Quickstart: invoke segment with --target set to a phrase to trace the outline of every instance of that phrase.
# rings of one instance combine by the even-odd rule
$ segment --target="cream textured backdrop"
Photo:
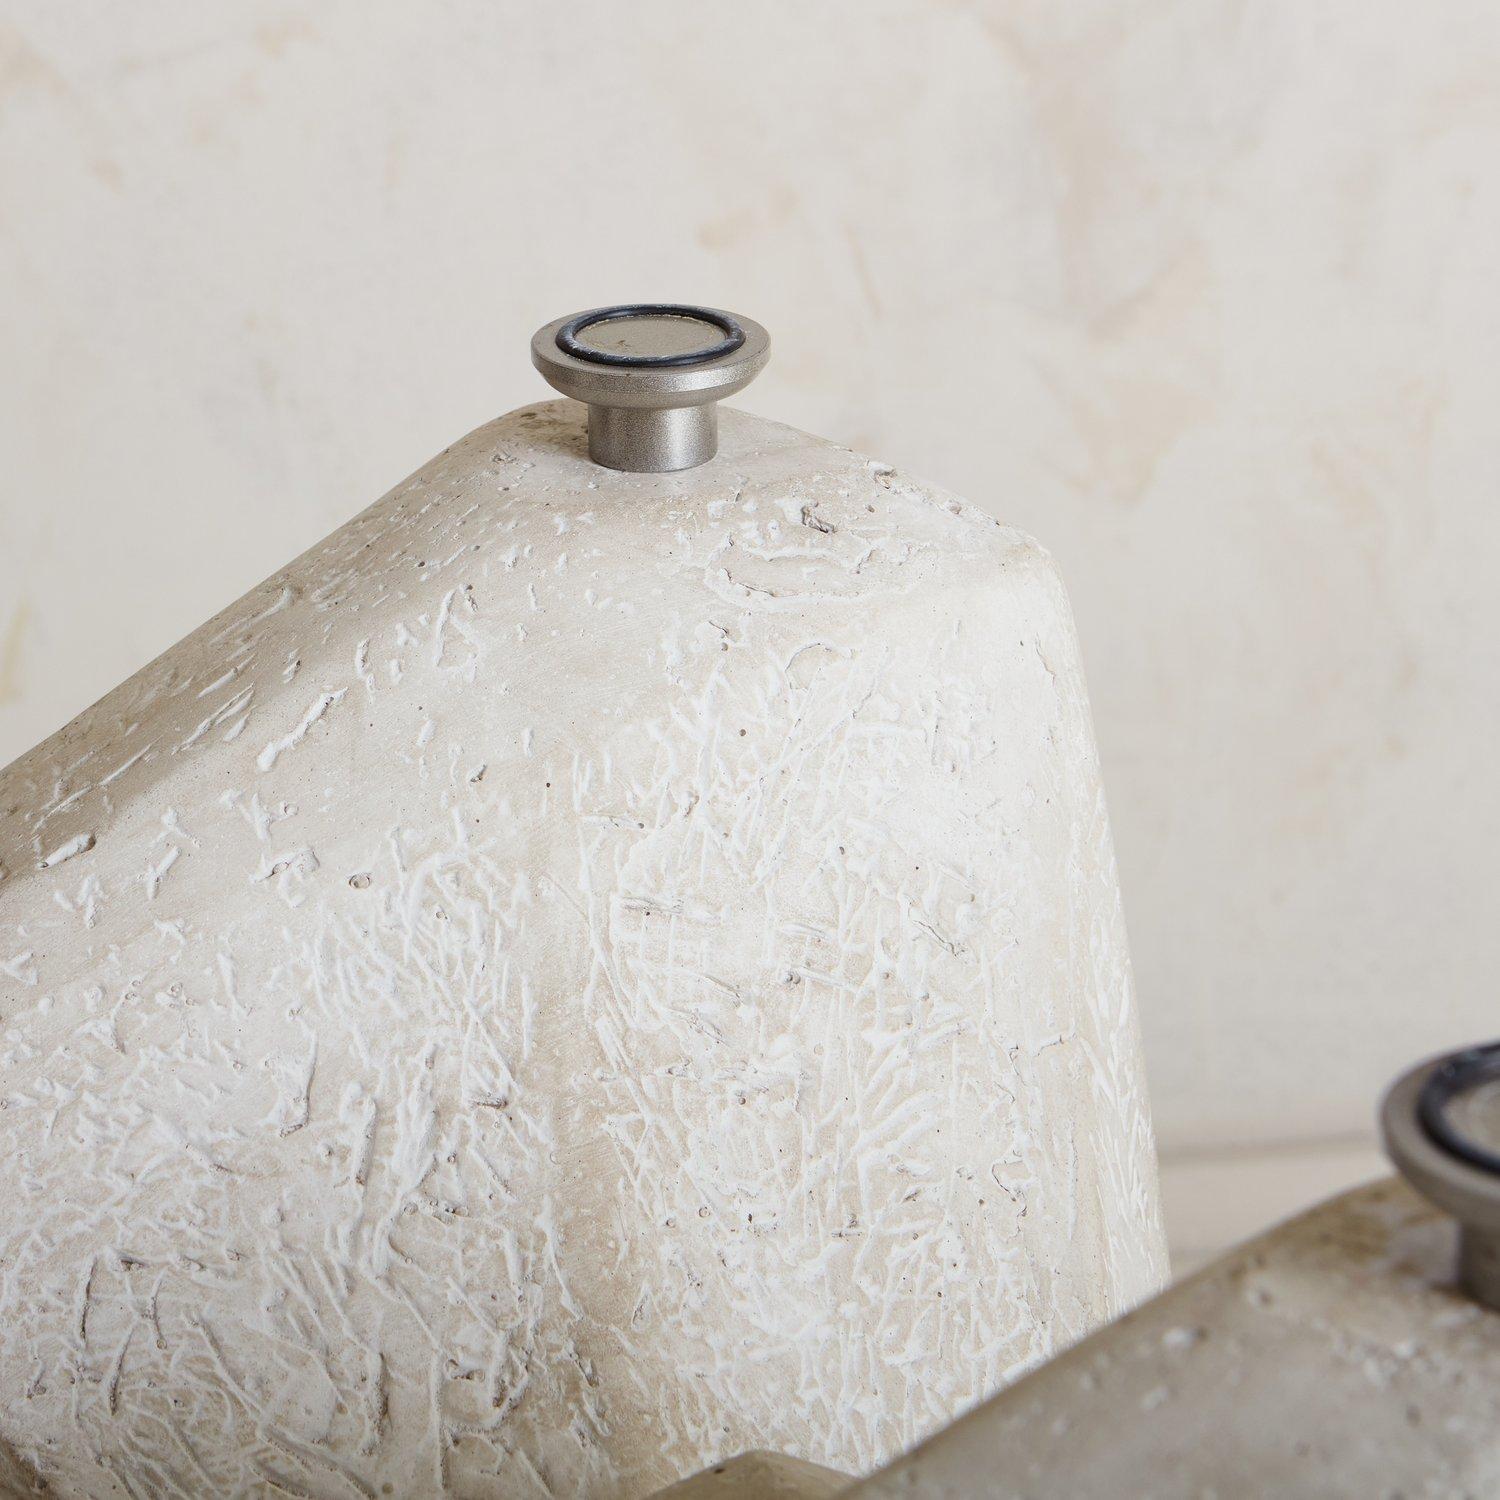
[[[488,2],[0,0],[0,762],[9,759],[460,434],[544,390],[526,362],[532,328],[574,306],[638,298],[699,299],[745,310],[772,328],[777,354],[742,404],[907,465],[1042,537],[1063,561],[1083,637],[1125,883],[1175,1242],[1185,1260],[1377,1163],[1367,1144],[1376,1089],[1414,1055],[1500,1030],[1495,742],[1500,720],[1500,424],[1495,416],[1500,307],[1500,10],[1488,3],[906,0]]]

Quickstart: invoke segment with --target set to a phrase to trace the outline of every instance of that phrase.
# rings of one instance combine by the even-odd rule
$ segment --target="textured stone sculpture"
[[[987,516],[838,447],[725,411],[718,459],[682,475],[614,474],[587,461],[579,408],[554,402],[482,427],[0,775],[0,1151],[0,1437],[59,1494],[642,1495],[723,1455],[758,1446],[865,1473],[1157,1287],[1164,1265],[1125,941],[1082,676],[1062,585],[1045,553]]]

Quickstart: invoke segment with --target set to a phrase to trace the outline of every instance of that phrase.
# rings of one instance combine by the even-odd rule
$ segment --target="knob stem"
[[[1464,1289],[1476,1302],[1500,1311],[1500,1233],[1470,1224],[1464,1224],[1460,1232],[1458,1268],[1458,1279]]]
[[[590,404],[588,408],[589,453],[594,462],[611,469],[640,472],[664,472],[691,468],[715,457],[718,442],[717,403],[650,409]]]

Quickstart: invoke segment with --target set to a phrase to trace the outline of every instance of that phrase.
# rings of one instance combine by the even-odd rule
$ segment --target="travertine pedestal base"
[[[0,962],[5,1009],[0,1108],[0,1434],[64,1496],[181,1493],[641,1495],[728,1452],[768,1447],[865,1472],[1153,1288],[1164,1269],[1124,933],[1077,649],[1057,572],[1026,537],[846,450],[727,411],[717,460],[681,475],[614,474],[587,461],[580,410],[556,402],[483,427],[0,775]]]

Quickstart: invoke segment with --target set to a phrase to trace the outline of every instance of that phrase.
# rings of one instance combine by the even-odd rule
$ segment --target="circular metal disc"
[[[1491,1234],[1500,1232],[1500,1176],[1482,1163],[1482,1149],[1499,1107],[1488,1092],[1471,1100],[1469,1109],[1457,1118],[1450,1113],[1456,1094],[1444,1104],[1444,1119],[1450,1129],[1472,1134],[1480,1152],[1456,1150],[1450,1141],[1437,1137],[1425,1121],[1424,1096],[1430,1102],[1432,1081],[1465,1053],[1432,1059],[1408,1071],[1393,1084],[1381,1105],[1381,1126],[1386,1148],[1395,1165],[1420,1193],[1467,1225],[1473,1225]]]
[[[1433,1142],[1473,1165],[1500,1176],[1500,1043],[1468,1048],[1443,1059],[1430,1074],[1418,1101],[1418,1117]]]
[[[1475,1088],[1451,1103],[1447,1111],[1450,1121],[1459,1134],[1474,1146],[1500,1158],[1500,1081],[1492,1081]]]
[[[635,409],[665,409],[716,401],[739,391],[763,368],[769,356],[770,338],[761,324],[717,309],[668,304],[597,309],[555,320],[538,330],[532,341],[532,360],[539,372],[561,393],[589,404]]]
[[[723,329],[701,318],[672,313],[643,312],[605,318],[583,325],[573,336],[573,342],[588,351],[631,361],[709,357],[727,341]]]

